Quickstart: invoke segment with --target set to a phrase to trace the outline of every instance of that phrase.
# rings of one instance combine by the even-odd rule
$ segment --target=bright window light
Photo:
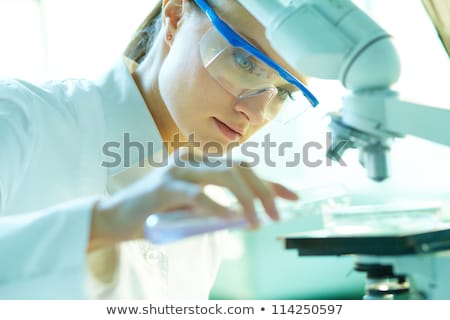
[[[29,80],[44,79],[77,78],[90,78],[95,77],[107,70],[113,63],[119,59],[128,42],[139,25],[153,8],[157,1],[153,0],[0,0],[0,41],[2,50],[0,50],[0,76],[6,76],[22,78]]]

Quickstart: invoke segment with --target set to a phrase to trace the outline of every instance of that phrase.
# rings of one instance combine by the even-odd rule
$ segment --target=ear
[[[164,32],[164,38],[166,43],[170,46],[172,46],[175,35],[178,30],[186,5],[186,0],[164,0],[163,5],[162,12],[162,16]]]

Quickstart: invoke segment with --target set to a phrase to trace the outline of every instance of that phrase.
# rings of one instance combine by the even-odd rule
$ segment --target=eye
[[[291,91],[283,87],[277,87],[278,94],[277,94],[280,99],[282,100],[286,100],[288,98],[293,101],[295,100]]]
[[[233,58],[236,64],[237,64],[239,68],[249,73],[253,72],[255,68],[255,64],[247,54],[241,51],[234,51],[233,54]]]

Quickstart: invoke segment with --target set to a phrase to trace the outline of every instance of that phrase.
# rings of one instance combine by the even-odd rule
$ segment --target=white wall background
[[[56,79],[70,77],[94,77],[104,71],[120,57],[133,33],[155,4],[156,0],[0,0],[0,76],[8,76],[29,79]]]

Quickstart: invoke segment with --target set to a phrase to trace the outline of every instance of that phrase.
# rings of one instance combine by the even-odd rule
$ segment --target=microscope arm
[[[400,65],[399,58],[390,35],[360,9],[349,0],[240,0],[241,4],[261,22],[266,29],[266,35],[273,48],[296,70],[305,75],[317,78],[338,80],[348,89],[355,91],[364,90],[368,88],[381,88],[388,87],[399,79],[400,71]]]
[[[445,106],[448,108],[426,105],[392,98],[386,100],[386,118],[385,127],[387,131],[394,131],[400,134],[408,134],[444,145],[450,146],[450,106]]]
[[[342,118],[341,121],[346,125],[372,136],[384,137],[386,138],[406,135],[410,135],[448,146],[450,146],[450,106],[427,105],[416,102],[401,99],[396,92],[387,90],[383,91],[375,90],[363,93],[353,94],[343,97],[343,103],[345,107],[341,113]]]

